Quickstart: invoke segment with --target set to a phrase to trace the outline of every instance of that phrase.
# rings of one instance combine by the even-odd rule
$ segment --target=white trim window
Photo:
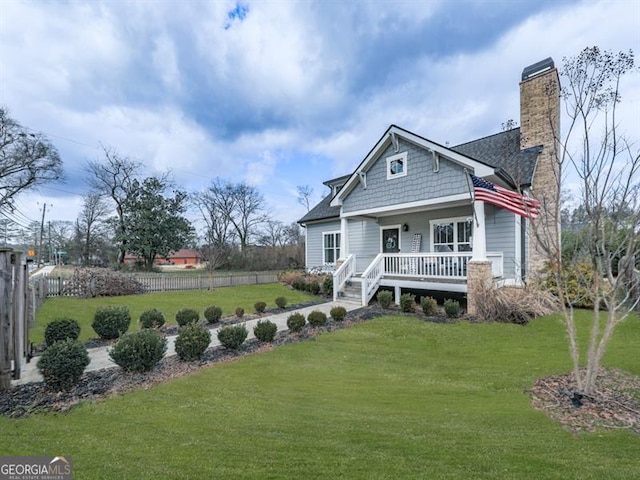
[[[340,247],[341,235],[340,231],[335,231],[331,232],[323,232],[323,264],[328,265],[335,265],[337,261],[340,257]]]
[[[386,158],[387,170],[387,179],[399,178],[407,175],[407,152],[403,152]]]
[[[471,252],[473,244],[472,236],[473,232],[473,221],[465,217],[460,218],[440,219],[430,221],[431,241],[431,251],[444,253],[453,252]]]

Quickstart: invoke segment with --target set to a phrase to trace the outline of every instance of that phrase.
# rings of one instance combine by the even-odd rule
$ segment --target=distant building
[[[202,263],[202,257],[197,249],[181,249],[175,252],[171,252],[167,258],[161,257],[157,257],[154,262],[155,265],[196,265]],[[127,253],[124,258],[124,262],[128,264],[134,264],[139,258],[129,253]]]

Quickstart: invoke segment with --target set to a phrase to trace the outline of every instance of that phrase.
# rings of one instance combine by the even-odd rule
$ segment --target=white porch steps
[[[361,304],[362,300],[362,284],[360,278],[352,277],[343,288],[339,293],[339,299],[345,301],[354,303]]]

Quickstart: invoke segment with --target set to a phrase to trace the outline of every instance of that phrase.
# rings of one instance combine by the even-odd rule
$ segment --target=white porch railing
[[[354,255],[350,253],[340,267],[333,273],[333,300],[337,302],[338,294],[342,289],[346,283],[355,273],[355,268],[356,264]]]
[[[384,276],[431,278],[454,280],[466,280],[468,263],[472,258],[472,252],[459,252],[455,253],[428,253],[406,254],[384,254]],[[487,253],[487,258],[492,264],[492,273],[495,278],[503,275],[503,253]]]
[[[367,305],[377,290],[379,285],[380,279],[385,275],[385,254],[378,254],[370,265],[362,274],[362,305]]]

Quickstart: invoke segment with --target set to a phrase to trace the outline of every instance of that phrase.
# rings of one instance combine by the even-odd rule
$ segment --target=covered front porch
[[[346,217],[341,217],[341,232],[340,251],[345,253],[337,263],[333,276],[334,300],[346,295],[355,296],[357,290],[360,304],[367,305],[381,286],[394,288],[398,300],[402,289],[425,290],[466,293],[468,289],[471,262],[485,263],[488,275],[495,281],[512,281],[513,275],[507,275],[515,266],[514,250],[505,253],[502,240],[506,237],[513,246],[515,238],[504,233],[519,231],[512,215],[504,215],[502,211],[492,209],[486,216],[484,202],[476,201],[471,205],[425,210],[418,212],[393,212],[395,216],[379,217],[374,223],[363,219],[355,222]],[[487,236],[486,227],[487,217],[491,222],[490,245],[501,249],[487,252]],[[377,236],[377,240],[368,243],[378,252],[369,253],[359,246],[368,244],[364,239]],[[505,263],[512,266],[505,272]],[[410,230],[409,223],[415,227]]]
[[[396,300],[400,297],[401,289],[431,290],[467,293],[468,267],[474,255],[470,253],[379,253],[364,269],[358,268],[364,262],[359,262],[356,255],[350,254],[333,274],[334,301],[345,295],[346,286],[350,285],[353,291],[355,286],[360,294],[359,302],[366,306],[381,286],[394,288]],[[491,263],[491,274],[494,279],[503,278],[503,254],[499,252],[487,252],[486,259]]]

